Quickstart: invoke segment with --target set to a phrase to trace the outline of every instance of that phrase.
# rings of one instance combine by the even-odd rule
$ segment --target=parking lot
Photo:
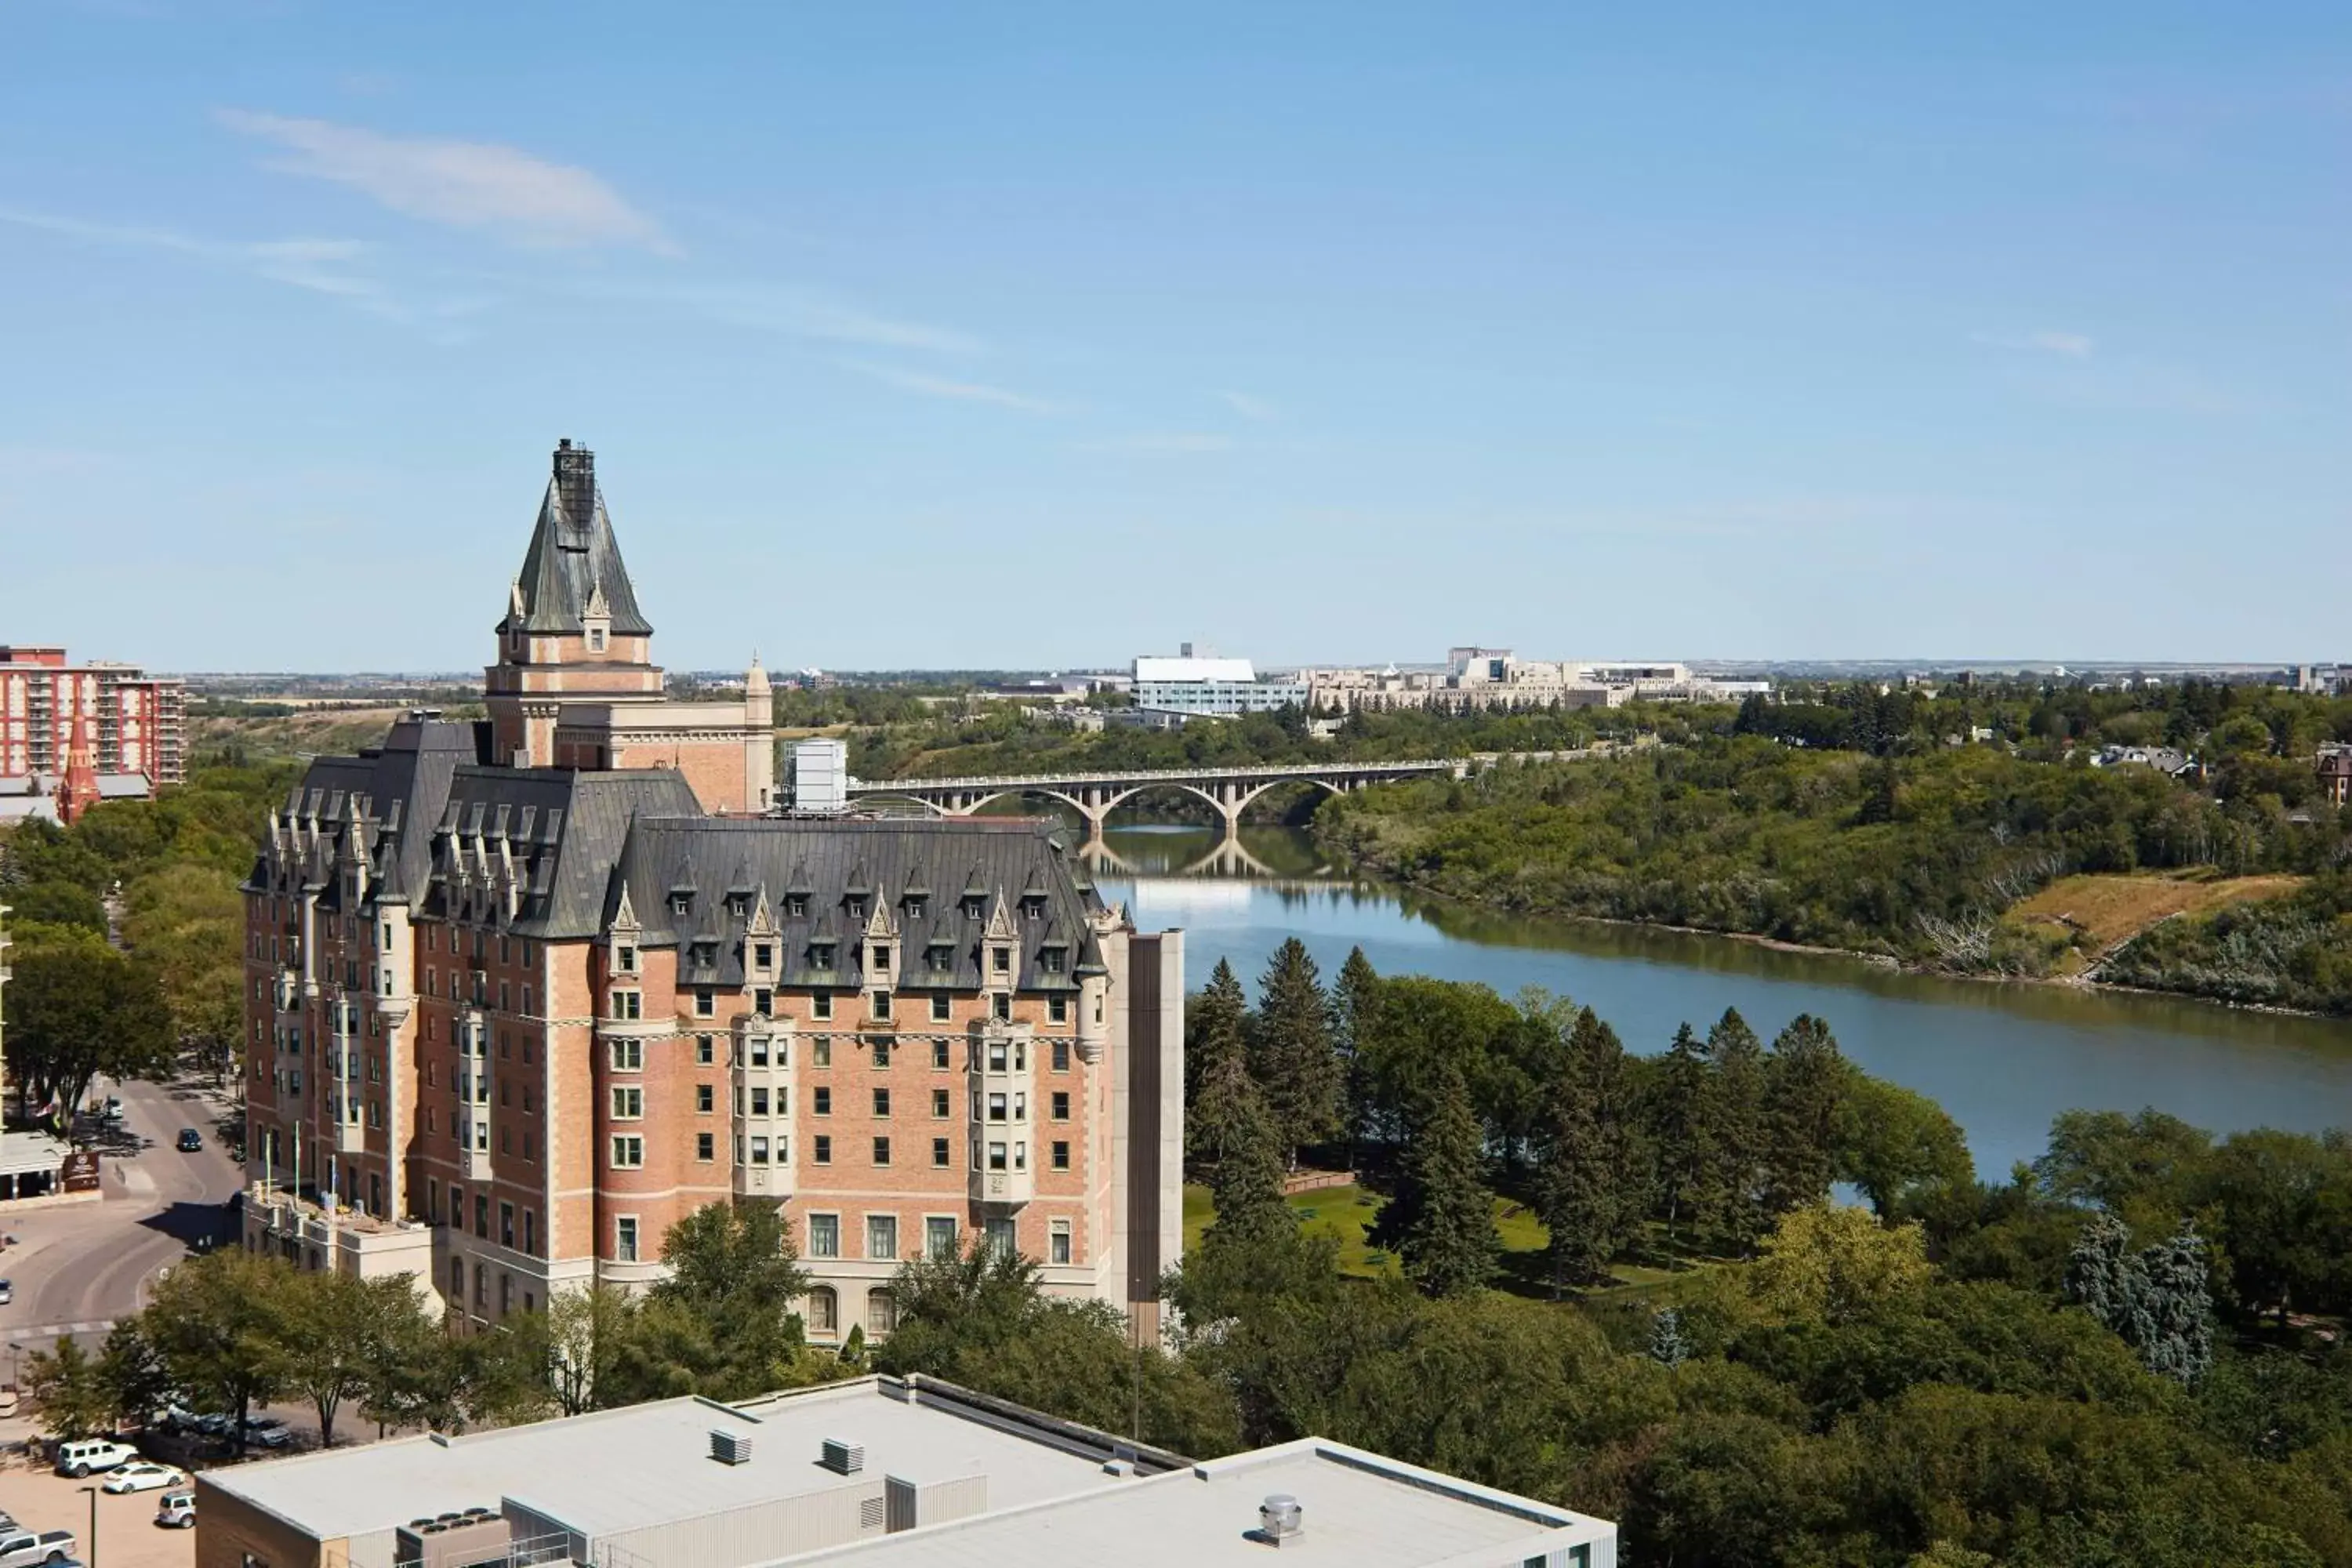
[[[91,1556],[89,1498],[80,1489],[102,1482],[102,1475],[80,1482],[57,1476],[48,1469],[27,1469],[20,1458],[0,1471],[0,1505],[25,1528],[39,1531],[65,1529],[75,1532],[80,1561],[111,1568],[190,1568],[194,1561],[194,1531],[158,1528],[152,1521],[163,1492],[153,1491],[114,1496],[99,1493],[97,1557]]]

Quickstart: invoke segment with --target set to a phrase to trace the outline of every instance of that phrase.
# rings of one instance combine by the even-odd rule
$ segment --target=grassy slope
[[[2063,878],[2011,908],[2004,918],[2021,927],[2047,926],[2070,933],[2078,951],[2077,968],[2164,920],[2182,915],[2200,915],[2244,900],[2284,897],[2300,889],[2305,879],[2284,875],[2243,877],[2083,874]]]

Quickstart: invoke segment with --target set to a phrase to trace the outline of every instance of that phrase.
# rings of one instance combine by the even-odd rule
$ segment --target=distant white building
[[[1306,707],[1309,697],[1307,683],[1294,678],[1260,679],[1248,658],[1196,656],[1188,643],[1177,656],[1139,656],[1132,661],[1132,696],[1138,708],[1194,715],[1228,715],[1275,710],[1286,707]]]

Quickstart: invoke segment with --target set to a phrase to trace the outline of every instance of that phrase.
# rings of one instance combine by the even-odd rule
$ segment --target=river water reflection
[[[1734,1006],[1768,1039],[1791,1016],[1807,1011],[1829,1020],[1844,1051],[1868,1070],[1933,1097],[1966,1129],[1981,1175],[1993,1180],[2042,1150],[2052,1118],[2071,1106],[2128,1110],[2151,1105],[2217,1131],[2263,1125],[2309,1131],[2352,1124],[2352,1024],[2255,1013],[2183,1000],[2032,984],[1937,980],[1839,957],[1780,952],[1743,941],[1587,922],[1517,919],[1354,881],[1320,864],[1306,835],[1284,829],[1244,829],[1244,862],[1215,858],[1212,830],[1184,826],[1113,827],[1099,879],[1106,896],[1127,901],[1144,928],[1185,927],[1187,987],[1197,987],[1221,957],[1252,987],[1272,948],[1294,933],[1308,945],[1328,980],[1358,944],[1379,971],[1485,983],[1507,996],[1536,985],[1594,1007],[1637,1052],[1661,1050],[1683,1019],[1700,1026]]]

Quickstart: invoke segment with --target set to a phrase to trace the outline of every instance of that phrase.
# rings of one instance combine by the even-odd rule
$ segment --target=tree
[[[1500,1246],[1495,1225],[1492,1198],[1484,1183],[1478,1124],[1458,1071],[1445,1075],[1408,1152],[1408,1180],[1414,1197],[1412,1220],[1401,1241],[1406,1274],[1433,1296],[1455,1295],[1483,1288],[1496,1271]]]
[[[622,1404],[617,1374],[625,1348],[634,1337],[636,1300],[615,1287],[599,1284],[551,1292],[544,1316],[549,1391],[562,1415],[568,1415]]]
[[[1901,1200],[1926,1188],[1972,1183],[1975,1173],[1963,1132],[1952,1119],[1937,1102],[1916,1092],[1855,1071],[1850,1076],[1837,1110],[1836,1175],[1858,1187],[1883,1220]]]
[[[1669,1245],[1675,1239],[1679,1224],[1690,1213],[1710,1207],[1710,1186],[1718,1178],[1721,1158],[1717,1147],[1717,1076],[1711,1068],[1708,1048],[1685,1022],[1678,1029],[1651,1080],[1649,1128],[1655,1152],[1660,1202],[1664,1208]]]
[[[9,1069],[34,1106],[54,1102],[64,1115],[79,1104],[92,1080],[100,1074],[118,1079],[151,1077],[168,1069],[173,1056],[170,1012],[152,975],[92,935],[79,932],[65,942],[25,946],[15,961],[15,977],[7,991]]]
[[[1284,1190],[1285,1150],[1274,1119],[1255,1088],[1244,1081],[1237,1101],[1226,1113],[1227,1142],[1219,1152],[1210,1181],[1217,1215],[1206,1236],[1219,1242],[1277,1234],[1296,1228]]]
[[[2137,1310],[2140,1287],[2128,1227],[2114,1214],[2101,1210],[2084,1224],[2070,1252],[2063,1281],[2067,1299],[2083,1307],[2107,1328],[2130,1341],[2136,1337],[2129,1330],[2132,1315]]]
[[[256,1404],[266,1403],[279,1389],[284,1359],[277,1338],[282,1320],[279,1305],[297,1272],[284,1260],[229,1247],[180,1264],[153,1285],[149,1305],[141,1315],[142,1331],[157,1352],[176,1387],[234,1417],[234,1444],[242,1455],[245,1422]]]
[[[1360,946],[1354,946],[1343,963],[1331,991],[1334,1046],[1343,1064],[1344,1130],[1348,1144],[1348,1168],[1354,1169],[1356,1144],[1364,1125],[1366,1089],[1361,1041],[1372,1026],[1379,1003],[1380,978]]]
[[[171,1396],[173,1386],[167,1367],[143,1332],[140,1319],[133,1317],[118,1321],[108,1334],[100,1361],[100,1373],[109,1389],[117,1418],[128,1424],[144,1426]]]
[[[413,1277],[404,1273],[369,1279],[329,1269],[297,1272],[285,1280],[274,1302],[278,1319],[271,1327],[273,1375],[279,1387],[310,1400],[319,1418],[322,1447],[331,1447],[336,1417],[346,1402],[360,1402],[381,1420],[401,1406],[404,1395],[417,1416],[425,1414],[421,1391],[436,1383],[437,1340],[446,1337],[425,1310]]]
[[[1234,1120],[1241,1114],[1241,1101],[1252,1089],[1248,1076],[1245,1037],[1247,1018],[1246,998],[1227,961],[1220,959],[1206,987],[1191,999],[1187,1016],[1186,1075],[1186,1152],[1197,1163],[1213,1166],[1234,1134]]]
[[[39,1410],[42,1429],[55,1439],[72,1440],[111,1431],[116,1412],[114,1391],[109,1386],[100,1361],[85,1353],[77,1339],[69,1334],[58,1342],[51,1352],[35,1352],[26,1359],[23,1375],[26,1391]]]
[[[1640,1210],[1633,1198],[1625,1131],[1622,1047],[1612,1031],[1591,1008],[1580,1010],[1570,1029],[1563,1068],[1554,1081],[1541,1140],[1541,1162],[1536,1180],[1537,1204],[1547,1226],[1555,1288],[1564,1279],[1585,1284],[1606,1278],[1607,1265],[1626,1242]]]
[[[1303,942],[1294,936],[1286,939],[1272,954],[1259,982],[1259,1005],[1246,1035],[1250,1075],[1263,1094],[1283,1148],[1285,1167],[1295,1166],[1298,1146],[1325,1141],[1338,1132],[1341,1123],[1343,1079],[1341,1061],[1333,1046],[1329,1002],[1321,986],[1317,967]]]
[[[716,1398],[740,1398],[798,1382],[803,1344],[801,1325],[790,1306],[810,1288],[778,1205],[754,1200],[706,1204],[669,1227],[661,1252],[669,1274],[648,1293],[637,1347],[672,1370],[645,1369],[662,1386],[681,1387]]]
[[[1765,1106],[1765,1203],[1769,1212],[1779,1215],[1825,1199],[1835,1170],[1839,1110],[1851,1071],[1825,1022],[1808,1015],[1800,1015],[1776,1038],[1767,1064]]]
[[[2133,1347],[2149,1370],[2192,1388],[2205,1377],[2213,1362],[2213,1328],[2206,1249],[2192,1224],[2184,1223],[2165,1241],[2131,1253],[2128,1228],[2114,1214],[2099,1213],[2085,1223],[2069,1259],[2065,1279],[2066,1294]]]
[[[1760,1040],[1735,1009],[1727,1009],[1707,1036],[1707,1051],[1714,1069],[1716,1128],[1713,1176],[1702,1192],[1704,1222],[1721,1238],[1742,1255],[1750,1252],[1770,1224],[1762,1198],[1769,1136],[1765,1115],[1766,1058]]]
[[[1916,1224],[1885,1228],[1862,1209],[1820,1203],[1791,1211],[1781,1219],[1747,1278],[1750,1296],[1769,1321],[1847,1323],[1924,1289],[1934,1272],[1926,1256],[1925,1229]]]
[[[1651,1359],[1671,1370],[1680,1367],[1688,1358],[1689,1349],[1681,1327],[1680,1314],[1675,1309],[1666,1308],[1654,1314],[1648,1353]]]

